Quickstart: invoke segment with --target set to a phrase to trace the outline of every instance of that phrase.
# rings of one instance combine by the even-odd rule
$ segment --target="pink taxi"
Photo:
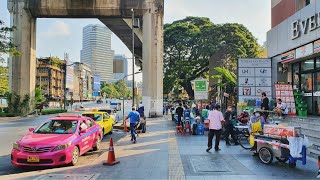
[[[30,127],[29,131],[31,131],[20,140],[13,144],[13,148],[11,154],[11,164],[18,166],[54,166],[66,164],[76,165],[80,156],[90,150],[99,150],[102,136],[101,126],[90,118],[73,115],[60,115],[50,119],[35,129]]]

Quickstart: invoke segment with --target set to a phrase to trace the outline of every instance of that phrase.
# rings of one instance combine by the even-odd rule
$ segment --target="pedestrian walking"
[[[135,128],[135,127],[139,121],[140,117],[139,112],[137,112],[135,107],[132,107],[132,110],[126,118],[125,121],[130,118],[130,127],[131,137],[131,141],[133,141],[133,143],[136,143]]]
[[[209,111],[209,117],[208,115],[209,122],[209,126],[208,143],[208,147],[206,151],[209,152],[212,148],[212,140],[214,136],[216,136],[215,143],[215,151],[219,151],[220,150],[219,146],[221,133],[222,129],[222,123],[224,123],[224,120],[222,112],[220,110],[220,105],[216,105],[215,108],[215,110]]]
[[[233,111],[232,106],[228,106],[224,116],[224,120],[226,121],[225,126],[225,130],[224,134],[225,138],[224,136],[226,143],[226,145],[229,146],[231,145],[229,141],[229,137],[231,134],[232,139],[235,143],[235,145],[238,145],[239,144],[237,140],[237,137],[234,131],[233,118],[233,113],[234,115]]]
[[[176,113],[178,116],[178,126],[182,126],[182,119],[183,111],[184,111],[182,107],[182,105],[180,102],[179,105],[176,109]]]

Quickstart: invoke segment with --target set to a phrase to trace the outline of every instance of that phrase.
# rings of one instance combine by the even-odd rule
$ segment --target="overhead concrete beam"
[[[34,17],[45,18],[56,17],[81,18],[114,17],[131,18],[131,8],[135,9],[136,16],[142,17],[147,10],[147,5],[145,0],[28,0],[28,6],[31,12]]]
[[[100,18],[100,21],[106,25],[113,33],[119,37],[123,43],[127,46],[130,51],[132,51],[132,37],[131,20],[119,18]],[[134,29],[135,35],[135,55],[138,57],[142,58],[142,30],[140,29]]]

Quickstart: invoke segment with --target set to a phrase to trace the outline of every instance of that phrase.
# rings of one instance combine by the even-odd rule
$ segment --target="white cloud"
[[[62,21],[55,21],[48,26],[47,31],[40,33],[42,35],[46,37],[52,38],[59,37],[63,37],[67,36],[71,34],[69,25]]]

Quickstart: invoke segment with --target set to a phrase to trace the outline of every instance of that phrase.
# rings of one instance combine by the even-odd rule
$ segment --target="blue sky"
[[[271,27],[271,4],[270,0],[223,0],[225,1],[217,0],[165,0],[165,23],[169,23],[183,18],[187,16],[194,16],[209,17],[211,21],[217,24],[226,23],[234,23],[234,22],[243,24],[252,32],[254,36],[258,38],[258,42],[261,44],[266,41],[266,33]],[[62,58],[64,53],[69,53],[69,58],[73,61],[80,61],[80,52],[82,44],[82,28],[89,24],[102,24],[99,20],[95,19],[37,19],[37,57],[53,55]],[[116,54],[124,54],[128,57],[131,57],[130,52],[124,44],[113,34],[112,41],[112,48]],[[5,21],[8,26],[11,18],[7,8],[7,0],[0,0],[0,19]]]

